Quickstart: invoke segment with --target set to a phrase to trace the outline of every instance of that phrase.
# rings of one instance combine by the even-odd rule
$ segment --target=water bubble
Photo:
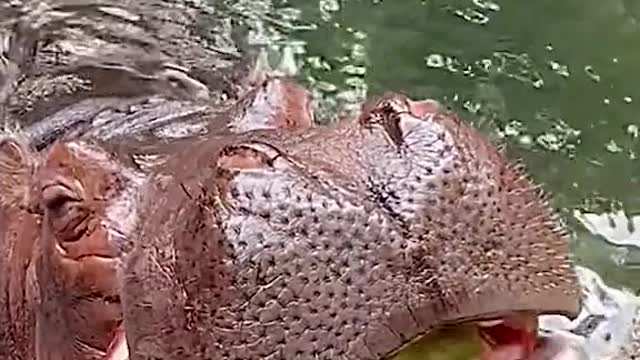
[[[612,153],[618,153],[623,151],[623,149],[615,142],[616,141],[612,139],[607,143],[606,147],[607,151],[611,152]]]
[[[489,72],[493,65],[493,63],[491,59],[483,59],[476,61],[476,66],[480,68],[482,70],[486,72]]]
[[[532,86],[537,89],[542,88],[542,87],[544,84],[544,80],[540,78],[532,82]]]
[[[367,38],[367,34],[362,31],[357,30],[357,31],[354,32],[353,35],[356,40],[363,40]]]
[[[477,6],[481,8],[493,11],[500,11],[500,5],[492,1],[488,0],[473,0],[473,3]]]
[[[446,57],[445,60],[445,66],[448,71],[452,73],[456,73],[459,72],[461,66],[462,66],[461,62],[457,59],[452,57]]]
[[[524,129],[524,127],[522,123],[516,120],[512,120],[505,126],[503,131],[504,131],[505,136],[518,136]]]
[[[527,134],[528,135],[524,135],[519,138],[519,141],[521,145],[529,146],[532,145],[533,141],[533,139],[531,135]]]
[[[306,62],[314,69],[320,69],[325,71],[329,71],[332,69],[330,64],[319,56],[309,56],[311,57],[307,57]]]
[[[439,54],[431,54],[424,58],[428,67],[435,68],[441,68],[445,66],[445,61],[443,56]]]
[[[314,87],[320,91],[325,92],[334,92],[338,90],[337,86],[334,84],[324,81],[318,81],[318,82],[314,84]]]
[[[562,143],[558,136],[552,133],[545,133],[537,136],[537,143],[544,148],[551,151],[557,151],[561,149]]]
[[[358,62],[362,62],[366,61],[367,55],[366,51],[366,47],[362,44],[354,43],[351,48],[351,53],[350,55],[352,60]]]
[[[594,81],[596,82],[600,82],[601,78],[595,71],[592,66],[588,65],[584,67],[584,70],[588,77]]]
[[[340,72],[351,75],[360,76],[362,76],[366,74],[366,67],[362,66],[358,66],[349,64],[350,65],[346,65],[340,69]]]
[[[549,61],[549,64],[552,70],[558,74],[564,77],[568,77],[570,74],[567,65],[564,65],[554,61]]]
[[[323,15],[326,14],[333,12],[336,12],[340,10],[340,4],[338,0],[320,0],[318,4],[321,12],[323,12]]]
[[[473,114],[477,114],[481,107],[481,104],[479,103],[468,100],[463,103],[462,107],[470,113]]]
[[[455,15],[464,19],[472,23],[483,25],[489,22],[489,17],[486,15],[474,9],[467,8],[463,10],[455,10],[454,13]]]
[[[496,52],[492,55],[498,60],[497,62],[496,71],[501,74],[519,81],[525,84],[529,84],[535,88],[540,88],[545,84],[541,74],[536,70],[528,54],[524,53],[520,54],[516,54],[508,52]]]

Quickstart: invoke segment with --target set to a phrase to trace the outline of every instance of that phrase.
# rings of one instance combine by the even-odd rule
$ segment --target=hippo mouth
[[[532,359],[559,360],[563,358],[555,355],[548,356],[549,352],[543,339],[538,337],[537,328],[538,320],[535,314],[514,314],[497,319],[478,321],[471,321],[458,324],[446,325],[436,330],[416,338],[386,358],[393,360],[520,360]],[[541,352],[547,354],[545,357],[540,357]],[[557,349],[551,353],[560,354]]]
[[[417,338],[385,358],[392,360],[533,360],[560,360],[565,358],[558,350],[551,352],[545,349],[545,345],[537,335],[537,316],[530,314],[517,314],[489,321],[472,321],[454,325],[448,325]],[[123,327],[121,326],[116,331],[105,356],[104,360],[127,360],[129,355]],[[547,355],[541,358],[541,353]]]

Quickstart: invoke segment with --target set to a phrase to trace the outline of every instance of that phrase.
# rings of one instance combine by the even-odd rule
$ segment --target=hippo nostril
[[[56,182],[43,186],[41,194],[41,203],[45,210],[49,215],[49,225],[59,240],[65,242],[75,242],[82,238],[88,229],[86,222],[91,212],[83,205],[82,196],[63,180],[59,179]]]

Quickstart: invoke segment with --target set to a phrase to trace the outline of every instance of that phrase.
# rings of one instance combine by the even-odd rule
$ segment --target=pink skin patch
[[[537,322],[533,316],[532,318],[515,316],[513,317],[504,318],[502,322],[497,324],[486,324],[490,326],[481,326],[479,330],[486,341],[483,344],[483,351],[481,356],[481,360],[524,360],[531,359],[537,344]]]
[[[434,114],[442,110],[442,107],[440,103],[434,100],[424,100],[418,101],[408,100],[409,110],[414,117],[421,119],[426,118],[429,114]]]
[[[103,360],[128,360],[128,349],[124,329],[122,324],[121,326],[117,328],[111,343],[110,344]]]

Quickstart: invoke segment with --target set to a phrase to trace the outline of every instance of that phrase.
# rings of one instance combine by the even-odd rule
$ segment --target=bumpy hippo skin
[[[42,154],[33,150],[24,139],[5,137],[0,143],[0,243],[3,255],[0,264],[4,275],[0,277],[0,322],[11,325],[3,328],[0,339],[0,354],[2,359],[81,360],[104,359],[106,354],[120,360],[126,345],[122,331],[122,312],[119,292],[121,288],[117,274],[121,255],[127,251],[127,241],[137,218],[138,206],[136,195],[147,174],[173,151],[198,140],[197,136],[168,140],[157,134],[148,134],[142,137],[133,131],[127,141],[112,143],[84,138],[55,143]],[[235,132],[259,129],[286,131],[310,126],[313,116],[309,106],[309,93],[296,83],[284,78],[267,78],[228,111],[211,118],[198,118],[210,136],[226,137]],[[181,119],[170,126],[181,126],[190,119]],[[263,113],[259,120],[246,114]]]
[[[412,339],[439,326],[466,321],[495,319],[516,312],[576,315],[579,308],[579,288],[564,235],[539,190],[483,136],[431,101],[412,101],[400,95],[389,94],[365,104],[358,118],[334,127],[277,135],[270,132],[254,132],[225,137],[213,136],[185,148],[170,158],[144,186],[139,207],[140,220],[127,241],[133,251],[125,256],[123,299],[125,324],[131,359],[379,359],[390,355]]]

